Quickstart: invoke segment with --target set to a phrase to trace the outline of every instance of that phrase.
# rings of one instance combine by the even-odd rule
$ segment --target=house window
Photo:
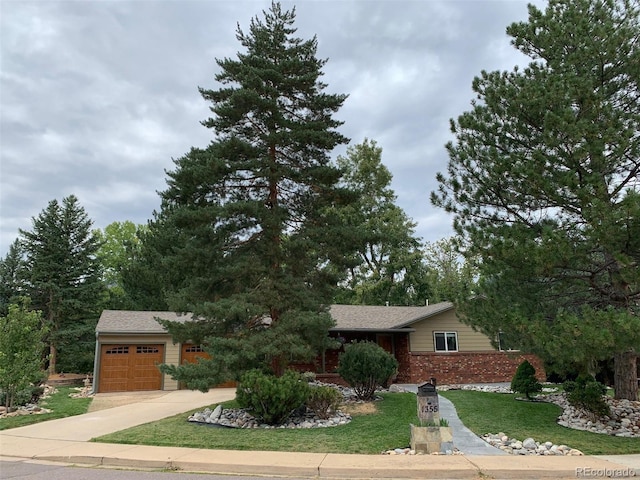
[[[434,332],[434,343],[436,352],[454,352],[458,350],[457,332]]]

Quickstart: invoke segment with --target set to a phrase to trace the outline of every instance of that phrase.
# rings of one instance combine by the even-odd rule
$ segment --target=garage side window
[[[139,354],[152,354],[159,353],[159,351],[158,347],[152,346],[137,346],[136,349],[136,353]]]
[[[458,350],[457,332],[434,332],[434,343],[436,352],[454,352]]]
[[[116,346],[118,347],[113,347],[106,350],[105,354],[109,355],[128,354],[129,347],[127,346]]]
[[[199,345],[190,345],[185,348],[185,352],[188,353],[195,353],[202,352],[204,351],[202,347]]]

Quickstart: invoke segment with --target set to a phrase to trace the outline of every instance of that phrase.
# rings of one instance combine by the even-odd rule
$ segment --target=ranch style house
[[[329,333],[343,344],[356,340],[373,341],[395,356],[399,363],[398,373],[394,381],[400,383],[421,383],[435,378],[438,384],[510,382],[520,362],[527,359],[534,365],[539,379],[544,380],[545,376],[543,364],[536,356],[494,348],[488,337],[460,321],[451,302],[444,302],[425,306],[387,306],[331,305],[330,312],[336,324]],[[161,363],[178,364],[197,361],[197,357],[207,356],[200,346],[190,343],[174,343],[172,338],[155,319],[159,318],[183,322],[191,319],[191,315],[182,315],[171,312],[104,310],[96,326],[96,348],[94,374],[94,389],[97,393],[151,390],[175,390],[181,388],[177,381],[159,371],[156,365]],[[298,369],[316,372],[318,380],[340,383],[342,379],[334,373],[342,348],[335,350],[328,350],[309,365],[296,365]]]

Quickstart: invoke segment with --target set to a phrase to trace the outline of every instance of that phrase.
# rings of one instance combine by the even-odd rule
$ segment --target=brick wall
[[[525,355],[514,352],[466,352],[430,353],[410,353],[409,357],[410,365],[410,371],[407,379],[397,380],[402,383],[421,383],[428,381],[431,377],[435,377],[439,385],[452,384],[510,382],[519,364],[526,359],[536,368],[536,375],[540,381],[544,381],[546,377],[543,363],[535,355]]]

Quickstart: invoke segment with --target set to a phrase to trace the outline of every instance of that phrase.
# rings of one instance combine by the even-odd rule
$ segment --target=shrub
[[[308,399],[310,387],[300,374],[289,370],[279,377],[264,373],[258,370],[247,371],[241,378],[237,390],[237,401],[241,408],[245,408],[262,421],[271,425],[280,424],[294,411],[303,405]]]
[[[340,355],[339,364],[337,371],[340,375],[354,390],[357,397],[362,400],[368,400],[372,398],[377,387],[383,385],[397,371],[398,363],[396,359],[377,344],[370,342],[353,342],[345,346],[345,351]]]
[[[539,392],[542,390],[542,385],[540,384],[535,376],[535,368],[525,359],[518,367],[511,383],[511,390],[525,395],[527,399],[531,400],[531,394]]]
[[[606,386],[596,380],[593,376],[586,374],[582,374],[574,381],[567,381],[563,383],[563,387],[567,395],[567,400],[571,405],[588,413],[594,418],[603,416],[610,415],[610,409],[604,398],[606,391]]]
[[[317,415],[320,419],[327,419],[331,413],[336,411],[341,403],[342,399],[342,394],[334,388],[326,386],[322,386],[318,387],[312,387],[307,401],[306,406]]]

